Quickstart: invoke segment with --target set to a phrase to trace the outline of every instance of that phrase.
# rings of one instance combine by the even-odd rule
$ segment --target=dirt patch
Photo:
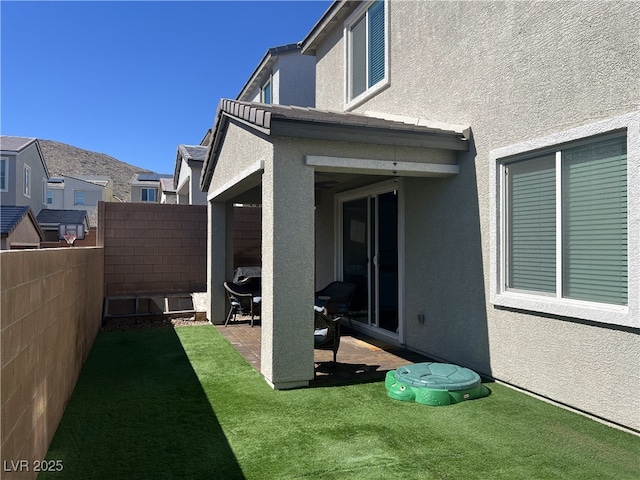
[[[206,320],[196,320],[196,316],[171,317],[163,315],[136,315],[138,316],[118,317],[113,317],[104,320],[101,331],[112,331],[135,330],[162,328],[172,328],[205,325],[211,324]]]

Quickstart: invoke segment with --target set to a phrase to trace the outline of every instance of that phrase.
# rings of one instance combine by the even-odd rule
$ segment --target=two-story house
[[[97,206],[99,201],[114,201],[113,188],[113,183],[111,179],[105,176],[83,175],[63,175],[60,177],[50,178],[47,185],[46,198],[46,208],[57,210],[86,210],[91,227],[97,226]]]
[[[0,215],[2,219],[2,249],[19,248],[32,248],[37,247],[42,239],[42,232],[35,221],[36,216],[45,205],[45,194],[49,173],[38,140],[34,138],[11,136],[0,136]]]
[[[635,390],[640,336],[640,46],[640,4],[633,2],[398,2],[381,0],[362,2],[335,1],[301,43],[302,52],[316,57],[315,109],[235,100],[220,101],[200,183],[210,203],[209,318],[219,324],[225,317],[222,283],[232,275],[226,225],[234,215],[228,206],[250,195],[262,203],[262,374],[275,389],[306,385],[314,374],[312,329],[314,290],[337,278],[357,284],[359,292],[353,325],[370,334],[448,362],[461,364],[502,382],[628,428],[640,430],[640,399],[628,393]]]
[[[32,138],[12,136],[1,136],[0,141],[0,203],[4,205],[29,206],[36,215],[45,205],[45,194],[49,177],[47,166],[37,138]]]

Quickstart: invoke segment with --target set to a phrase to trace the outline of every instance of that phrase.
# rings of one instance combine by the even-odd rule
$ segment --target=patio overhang
[[[279,105],[270,105],[222,99],[219,105],[213,129],[212,138],[205,157],[200,185],[203,191],[208,190],[213,176],[229,123],[237,124],[264,138],[285,137],[404,147],[413,147],[454,152],[464,152],[469,150],[469,128],[438,122],[432,122],[406,117],[373,113],[365,114],[322,110],[313,108]],[[427,163],[417,160],[415,165],[408,165],[414,162],[398,162],[398,167],[412,176],[445,176],[457,173],[456,169]],[[383,171],[399,171],[382,162],[374,163],[364,160],[358,163],[364,169],[379,174]],[[335,167],[353,172],[356,167],[354,162],[346,166],[344,161],[318,161],[318,169]],[[238,177],[247,176],[245,172],[238,172]]]

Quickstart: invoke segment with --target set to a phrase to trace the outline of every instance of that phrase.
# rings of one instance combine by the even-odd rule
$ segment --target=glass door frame
[[[394,333],[372,324],[371,313],[369,308],[368,320],[366,324],[362,322],[355,321],[351,322],[353,327],[374,337],[382,339],[394,344],[405,345],[404,290],[405,240],[404,236],[405,224],[404,206],[405,202],[402,178],[394,180],[389,180],[336,194],[335,201],[335,262],[334,266],[335,276],[338,280],[343,280],[343,205],[348,202],[364,198],[370,199],[379,195],[395,191],[398,196],[398,223],[397,227],[398,257],[398,333]],[[368,291],[370,300],[372,294],[378,296],[377,287],[375,292]],[[370,252],[369,270],[373,263],[371,259],[371,252]],[[370,279],[372,274],[370,270],[368,274]],[[368,285],[371,291],[371,284],[369,280]]]

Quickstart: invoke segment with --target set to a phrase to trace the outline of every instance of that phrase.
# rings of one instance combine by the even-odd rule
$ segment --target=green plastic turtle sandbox
[[[466,368],[451,364],[431,362],[425,362],[404,366],[388,372],[385,379],[385,385],[389,397],[400,401],[413,402],[433,406],[441,406],[455,404],[460,402],[484,397],[490,395],[490,390],[481,383],[480,376],[475,372]]]

